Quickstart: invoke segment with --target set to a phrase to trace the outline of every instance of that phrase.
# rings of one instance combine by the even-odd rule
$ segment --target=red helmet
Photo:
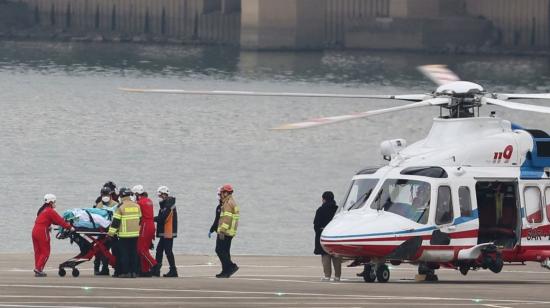
[[[221,189],[222,192],[228,192],[232,193],[233,192],[233,188],[230,184],[226,184],[222,186]]]

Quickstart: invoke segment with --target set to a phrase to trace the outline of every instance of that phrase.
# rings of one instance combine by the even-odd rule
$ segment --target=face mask
[[[110,201],[110,197],[108,196],[103,196],[101,200],[105,203],[108,203]]]

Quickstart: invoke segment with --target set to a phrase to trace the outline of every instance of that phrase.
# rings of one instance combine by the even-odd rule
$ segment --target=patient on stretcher
[[[100,209],[96,208],[75,208],[67,210],[63,214],[63,218],[67,221],[71,222],[74,227],[78,229],[91,229],[95,230],[100,229],[107,229],[110,225],[113,212],[114,208],[104,208]]]

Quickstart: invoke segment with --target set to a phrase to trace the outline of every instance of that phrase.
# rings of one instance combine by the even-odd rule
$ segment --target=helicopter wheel
[[[460,266],[459,269],[460,273],[465,276],[466,276],[469,271],[470,267],[469,269],[469,266]]]
[[[385,283],[389,280],[390,276],[390,272],[388,267],[386,264],[382,264],[376,267],[376,277],[379,283]]]
[[[375,281],[377,277],[376,278],[376,274],[372,266],[373,265],[368,264],[366,266],[365,264],[365,269],[363,273],[363,278],[365,282],[369,282],[370,283]]]
[[[495,259],[488,268],[494,273],[500,273],[503,267],[503,261],[499,254],[497,255]]]

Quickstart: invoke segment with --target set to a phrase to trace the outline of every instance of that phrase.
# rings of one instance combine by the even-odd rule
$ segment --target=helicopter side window
[[[453,210],[452,205],[451,190],[449,186],[441,186],[438,190],[438,196],[436,212],[435,223],[438,225],[451,223],[453,220]]]
[[[524,194],[526,214],[527,221],[531,223],[541,223],[543,217],[542,213],[540,189],[535,186],[529,186],[524,188]]]
[[[343,204],[343,210],[352,210],[362,208],[372,192],[378,182],[378,179],[359,179],[353,181],[351,185],[345,200],[342,204]]]
[[[371,206],[371,209],[382,210],[396,214],[421,224],[426,224],[428,220],[430,201],[430,195],[431,189],[429,183],[415,180],[397,179],[387,179],[384,183],[377,196]]]
[[[458,191],[459,196],[460,212],[461,217],[471,217],[472,215],[472,211],[471,198],[470,191],[469,187],[465,186],[461,186]]]

